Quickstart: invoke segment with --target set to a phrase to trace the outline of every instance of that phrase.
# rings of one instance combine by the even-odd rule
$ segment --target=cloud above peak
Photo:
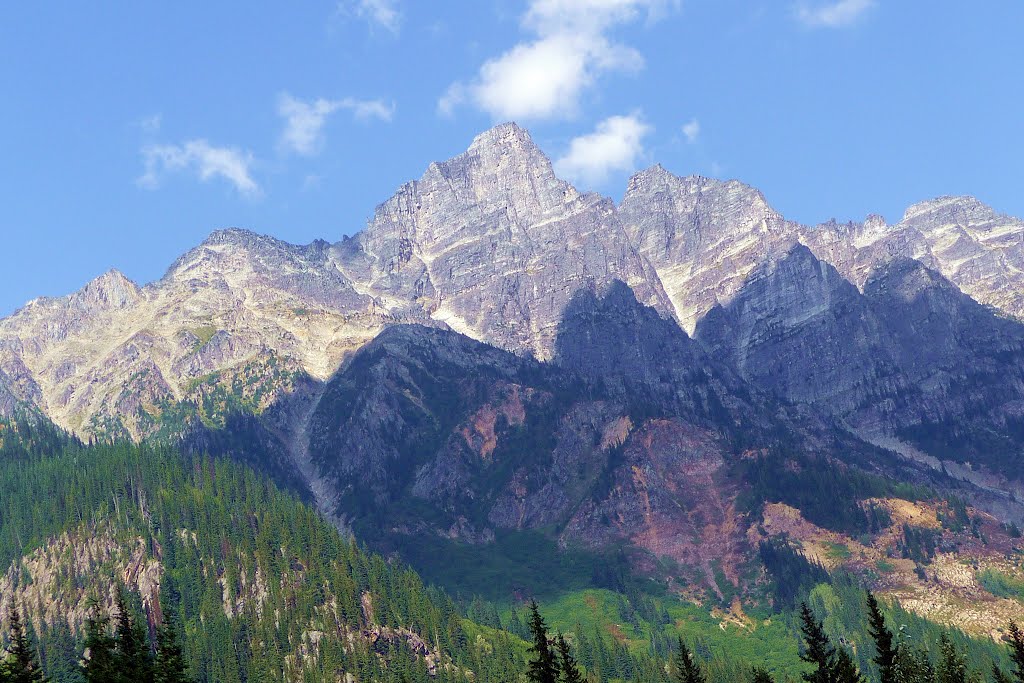
[[[635,170],[637,159],[644,154],[643,139],[652,129],[637,113],[625,116],[612,116],[598,123],[594,132],[573,138],[567,153],[555,162],[555,170],[563,178],[593,186],[603,184],[613,172],[630,172]]]
[[[806,26],[813,28],[841,28],[854,24],[869,10],[876,4],[876,0],[838,0],[823,5],[811,6],[804,4],[797,7],[796,14],[798,20]]]
[[[151,145],[144,147],[142,151],[145,167],[144,174],[136,180],[140,186],[149,189],[155,189],[159,187],[162,176],[168,173],[193,170],[203,183],[217,177],[225,179],[242,195],[253,197],[260,195],[260,188],[253,179],[250,170],[253,160],[251,153],[228,147],[218,147],[211,145],[204,139],[194,139],[179,145]]]
[[[300,100],[287,93],[282,93],[278,99],[278,114],[286,121],[280,140],[281,149],[304,156],[312,156],[319,152],[323,145],[323,129],[329,116],[340,110],[349,110],[357,120],[364,120],[376,119],[389,122],[394,114],[395,106],[378,99],[372,100],[360,100],[350,97],[337,100],[318,98],[308,102]]]
[[[402,15],[399,9],[397,0],[353,0],[340,3],[338,7],[339,11],[351,11],[358,17],[367,21],[373,26],[381,27],[392,33],[398,34],[401,22]]]
[[[571,117],[578,111],[580,98],[603,75],[610,72],[640,70],[644,64],[643,56],[632,47],[615,42],[607,34],[613,27],[634,21],[644,15],[653,20],[675,4],[669,0],[531,0],[520,24],[533,37],[515,45],[504,53],[486,61],[472,81],[453,83],[439,100],[437,109],[448,116],[460,105],[468,103],[487,112],[495,119],[516,119],[533,120]]]
[[[698,140],[701,131],[701,127],[698,119],[693,118],[683,125],[681,129],[686,139],[687,143],[691,144],[695,144]]]

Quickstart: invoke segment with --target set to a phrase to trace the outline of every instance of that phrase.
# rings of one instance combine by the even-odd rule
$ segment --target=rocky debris
[[[748,533],[751,544],[764,538],[784,536],[799,547],[804,555],[832,570],[841,568],[858,576],[881,597],[899,602],[902,607],[943,624],[953,625],[974,636],[990,636],[999,640],[1007,622],[1023,618],[1024,606],[1019,601],[991,595],[977,579],[983,571],[995,571],[1019,581],[1024,577],[1024,568],[1016,558],[1021,539],[1014,539],[992,516],[970,508],[969,513],[979,526],[977,535],[968,529],[958,532],[943,528],[938,518],[938,512],[949,513],[932,503],[913,503],[897,499],[871,500],[887,509],[892,518],[889,526],[868,538],[856,539],[817,527],[803,519],[799,511],[783,504],[770,504],[765,507],[763,522],[759,527],[751,527]],[[955,547],[955,551],[938,551],[924,566],[900,555],[898,547],[904,536],[904,525],[932,530],[937,535],[939,547]]]

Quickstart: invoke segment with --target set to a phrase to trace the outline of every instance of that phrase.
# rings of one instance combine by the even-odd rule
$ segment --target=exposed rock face
[[[223,371],[277,356],[294,371],[326,379],[346,354],[374,336],[392,317],[367,296],[357,293],[338,270],[329,265],[326,242],[298,247],[237,229],[216,232],[206,241],[177,260],[162,279],[141,289],[116,272],[107,273],[68,298],[35,300],[0,323],[0,370],[10,378],[3,384],[21,400],[37,406],[59,424],[83,434],[127,434],[138,439],[151,433],[168,406],[182,400],[198,401],[208,380],[215,381]],[[250,379],[256,384],[277,378],[267,374]]]
[[[693,564],[706,550],[698,538],[717,545],[739,565],[750,555],[731,503],[737,491],[726,463],[736,452],[730,434],[715,429],[703,406],[691,406],[692,416],[680,416],[645,398],[606,390],[571,372],[489,347],[452,332],[413,326],[392,327],[358,352],[351,363],[328,386],[311,423],[311,450],[341,492],[339,512],[353,522],[355,529],[372,538],[430,535],[486,543],[502,530],[561,529],[558,539],[562,544],[597,546],[622,541]],[[707,380],[692,394],[716,392]],[[679,370],[699,375],[701,367]]]
[[[600,547],[625,542],[690,567],[711,591],[721,591],[710,562],[721,559],[728,581],[738,582],[737,569],[752,557],[745,535],[749,524],[735,500],[743,488],[743,462],[778,444],[782,433],[789,447],[826,459],[869,460],[874,450],[816,419],[789,411],[712,359],[672,321],[641,305],[626,285],[615,282],[604,293],[581,291],[570,304],[556,341],[554,363],[542,363],[485,345],[453,332],[419,326],[392,326],[361,350],[328,385],[311,421],[311,453],[339,493],[338,510],[364,538],[389,538],[400,549],[412,535],[486,542],[509,530],[553,530],[561,545]]]
[[[763,261],[782,256],[796,241],[807,245],[818,258],[834,266],[843,277],[862,288],[875,269],[897,259],[913,258],[939,273],[977,301],[1014,316],[1021,316],[1024,306],[1024,221],[1000,214],[971,197],[944,197],[911,206],[898,224],[888,225],[880,216],[870,216],[864,223],[831,223],[810,227],[787,221],[767,204],[761,192],[736,181],[722,181],[697,176],[677,177],[657,165],[632,177],[619,209],[620,218],[637,249],[653,264],[684,329],[692,333],[697,323],[716,303],[727,305]]]
[[[898,377],[891,341],[863,295],[831,267],[817,259],[807,248],[799,244],[786,253],[760,264],[727,305],[717,305],[700,321],[695,334],[712,355],[729,363],[746,379],[790,401],[819,403],[828,410],[842,415],[873,399],[879,385],[889,383],[892,393],[904,390],[906,383]]]
[[[828,265],[817,260],[806,247],[797,246],[784,257],[762,265],[728,305],[716,307],[698,325],[697,336],[717,356],[728,358],[745,378],[789,400],[810,403],[838,417],[856,431],[865,434],[896,434],[938,459],[973,463],[1017,479],[1022,475],[1021,399],[1024,394],[1024,325],[997,316],[958,290],[946,279],[913,260],[897,260],[883,266],[866,283],[863,294]]]
[[[736,181],[727,182],[696,176],[682,178],[673,175],[660,166],[655,166],[631,178],[619,210],[625,228],[635,246],[656,269],[682,327],[691,334],[698,321],[717,303],[730,300],[759,263],[796,241],[796,226],[786,221],[767,204],[761,193]]]
[[[801,237],[819,257],[833,264],[846,277],[862,287],[876,268],[897,259],[911,258],[936,271],[978,302],[992,306],[1010,315],[1021,317],[1024,311],[1024,221],[999,214],[972,197],[943,197],[911,206],[899,223],[889,226],[878,216],[869,217],[863,224],[827,224],[814,229],[803,229]]]
[[[366,230],[335,248],[337,263],[348,276],[400,311],[416,305],[459,332],[509,350],[549,359],[562,311],[574,293],[581,288],[621,280],[632,286],[640,300],[670,315],[671,307],[656,276],[632,246],[609,199],[592,194],[582,194],[554,175],[550,162],[521,128],[507,123],[477,137],[467,152],[446,162],[432,164],[420,180],[407,184],[379,208]]]

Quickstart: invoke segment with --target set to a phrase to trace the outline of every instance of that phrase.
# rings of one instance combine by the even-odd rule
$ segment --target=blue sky
[[[619,198],[630,172],[659,162],[675,173],[738,178],[760,188],[777,210],[804,223],[861,218],[875,212],[895,222],[908,204],[942,194],[972,194],[1007,214],[1024,215],[1024,87],[1023,2],[1006,0],[976,3],[905,0],[564,0],[344,0],[294,3],[5,3],[0,10],[0,208],[0,316],[38,295],[64,295],[113,266],[141,283],[157,279],[176,256],[219,227],[242,226],[300,244],[319,237],[333,241],[361,229],[377,204],[435,160],[454,156],[489,125],[512,118],[528,128],[559,169],[581,186]]]

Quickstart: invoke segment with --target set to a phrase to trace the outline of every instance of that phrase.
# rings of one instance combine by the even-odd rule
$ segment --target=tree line
[[[899,637],[888,625],[875,596],[867,591],[866,605],[869,616],[869,631],[874,647],[872,662],[877,666],[878,683],[1024,683],[1024,634],[1015,622],[1010,622],[1006,639],[1013,668],[1009,673],[994,663],[990,672],[969,671],[966,657],[946,634],[940,636],[937,667],[925,649]],[[804,601],[800,606],[801,659],[810,669],[800,675],[805,683],[866,683],[867,678],[859,669],[849,649],[841,644],[834,644],[826,633],[823,624]],[[532,641],[527,676],[530,683],[582,683],[589,680],[597,683],[600,679],[586,676],[581,670],[563,633],[551,635],[536,603],[531,601],[528,625]],[[674,657],[661,664],[667,683],[708,683],[709,677],[683,638],[679,636]],[[768,669],[754,665],[745,677],[749,683],[776,683]]]

